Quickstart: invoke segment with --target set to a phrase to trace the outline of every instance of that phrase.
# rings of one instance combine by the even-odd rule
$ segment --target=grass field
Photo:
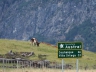
[[[6,70],[3,72],[61,72],[63,71],[60,69],[18,69],[20,70],[15,69],[13,70]],[[96,72],[96,70],[78,70],[78,72]],[[64,72],[76,72],[76,70],[64,70]],[[0,70],[0,72],[2,72],[4,71]]]
[[[0,39],[0,54],[4,54],[9,52],[11,50],[14,52],[34,52],[35,54],[35,56],[31,57],[28,58],[31,60],[39,60],[38,55],[39,54],[43,54],[48,55],[47,58],[47,60],[50,60],[52,62],[56,62],[61,63],[61,60],[63,59],[59,59],[57,55],[58,53],[57,54],[58,49],[54,46],[50,44],[44,43],[40,43],[40,46],[39,47],[33,46],[30,45],[30,41],[24,41],[14,40]],[[79,59],[79,66],[85,68],[83,67],[88,66],[89,69],[93,69],[93,67],[96,66],[96,53],[91,52],[83,50],[83,57]],[[65,58],[64,61],[65,64],[70,63],[70,64],[74,64],[74,67],[76,63],[76,59],[72,58]],[[96,67],[94,68],[95,70]]]

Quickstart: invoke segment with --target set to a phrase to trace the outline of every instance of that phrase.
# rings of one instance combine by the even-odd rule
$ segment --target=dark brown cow
[[[38,47],[40,43],[38,42],[36,42],[36,43]]]

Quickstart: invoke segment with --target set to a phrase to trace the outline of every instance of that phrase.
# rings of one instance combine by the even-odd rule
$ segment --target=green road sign
[[[80,42],[59,42],[58,45],[58,49],[82,49],[82,43]]]
[[[78,58],[82,57],[82,50],[58,50],[58,58]]]
[[[58,58],[81,58],[82,56],[82,42],[59,42],[58,45]]]

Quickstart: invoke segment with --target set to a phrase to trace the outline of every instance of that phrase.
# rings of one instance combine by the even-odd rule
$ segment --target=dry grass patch
[[[60,69],[17,69],[19,70],[15,69],[10,69],[12,70],[4,70],[4,72],[62,72],[62,70]],[[77,72],[96,72],[96,70],[80,70]],[[64,70],[64,72],[76,72],[76,70]],[[0,70],[0,72],[3,72],[3,70]]]

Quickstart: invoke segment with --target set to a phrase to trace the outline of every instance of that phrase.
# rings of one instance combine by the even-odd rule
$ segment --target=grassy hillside
[[[24,41],[14,40],[0,39],[0,54],[4,54],[9,52],[11,50],[14,52],[34,52],[35,54],[35,56],[29,58],[29,59],[34,60],[38,60],[39,58],[38,59],[38,54],[44,54],[48,55],[47,58],[47,60],[49,60],[53,62],[53,61],[60,62],[61,62],[62,59],[59,59],[57,56],[58,53],[56,52],[58,51],[57,47],[54,46],[46,43],[40,43],[40,46],[39,47],[33,46],[30,45],[30,41]],[[80,65],[85,66],[86,66],[86,65],[91,67],[95,65],[96,65],[96,53],[91,52],[87,51],[84,51],[83,49],[83,57],[79,59],[79,65],[82,66]],[[75,59],[73,58],[66,58],[68,59],[64,59],[64,63],[74,63],[74,65],[76,61],[76,57]]]

